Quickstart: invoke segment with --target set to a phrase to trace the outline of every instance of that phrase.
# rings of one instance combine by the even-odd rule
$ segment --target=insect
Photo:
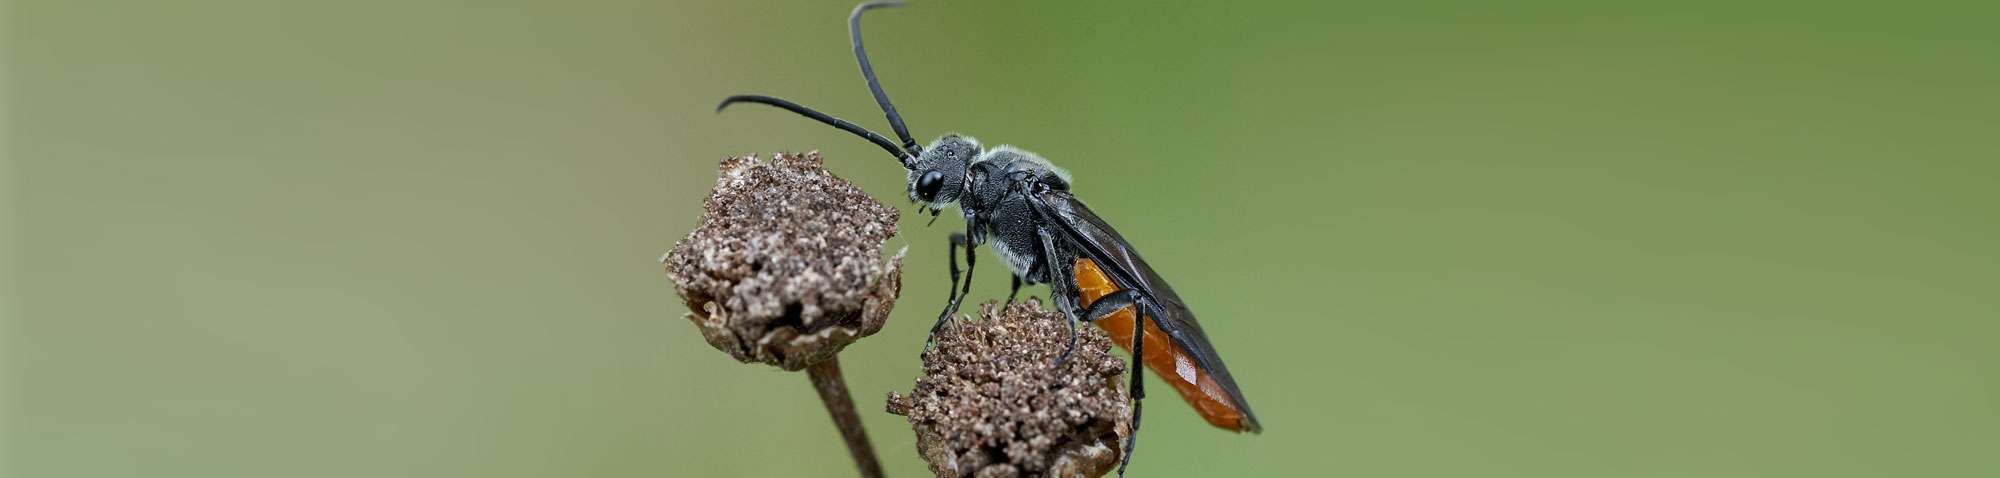
[[[1110,333],[1117,343],[1131,351],[1134,364],[1143,363],[1166,381],[1211,425],[1236,432],[1261,432],[1261,427],[1231,375],[1186,304],[1119,233],[1072,194],[1070,174],[1035,154],[1008,146],[983,147],[975,138],[947,133],[924,147],[918,145],[880,84],[865,53],[859,23],[864,11],[904,5],[900,2],[880,1],[858,5],[847,19],[854,53],[867,85],[901,143],[857,125],[781,98],[759,95],[739,95],[726,98],[716,111],[737,103],[756,103],[784,109],[861,137],[891,153],[907,171],[908,196],[935,217],[943,210],[954,205],[963,213],[965,232],[951,234],[948,249],[952,285],[946,307],[930,330],[933,336],[949,321],[970,289],[978,246],[989,244],[1014,275],[1009,303],[1024,284],[1048,284],[1054,305],[1068,315],[1073,350],[1076,321],[1092,322]],[[1136,444],[1145,374],[1133,370],[1129,392],[1133,408],[1133,428],[1119,472],[1121,477]],[[961,246],[966,264],[962,289],[957,262]]]

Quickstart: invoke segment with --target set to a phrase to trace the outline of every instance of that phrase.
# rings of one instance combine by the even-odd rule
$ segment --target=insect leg
[[[1078,318],[1085,313],[1076,303],[1079,293],[1070,274],[1049,274],[1045,272],[1050,291],[1050,297],[1055,308],[1064,312],[1070,338],[1068,346],[1055,362],[1059,366],[1072,354],[1078,342],[1077,327]],[[1051,270],[1050,264],[1063,259],[1058,259],[1053,237],[1045,228],[1038,231],[1042,244],[1042,250],[1038,257],[1037,263],[1029,269]]]
[[[1132,306],[1138,297],[1133,289],[1122,289],[1106,295],[1091,304],[1082,315],[1082,320],[1089,322],[1094,322],[1112,314],[1128,306]]]
[[[1012,278],[1012,283],[1009,297],[1008,298],[1006,304],[1010,305],[1015,301],[1019,291],[1023,285],[1022,278],[1018,275],[1014,275]]]
[[[977,222],[969,219],[966,223],[966,232],[962,234],[953,234],[954,239],[962,240],[965,247],[966,275],[963,287],[959,292],[956,299],[950,303],[950,307],[946,313],[948,315],[956,312],[961,301],[968,296],[971,288],[976,261],[976,248],[982,241],[979,235],[975,234]]]
[[[1132,306],[1136,295],[1131,289],[1123,289],[1100,298],[1079,314],[1071,314],[1086,322],[1094,322],[1117,312],[1128,306]],[[1076,319],[1069,320],[1070,343],[1068,347],[1055,363],[1059,365],[1065,361],[1074,350],[1077,342]]]
[[[940,315],[930,330],[925,346],[926,351],[933,345],[937,334],[949,320],[958,307],[960,299],[958,289],[960,274],[957,263],[958,253],[958,247],[967,243],[966,235],[959,233],[952,233],[949,238],[948,255],[948,268],[952,282],[947,291],[949,295],[947,307]],[[967,245],[968,257],[971,251],[971,246]],[[967,289],[969,290],[969,277],[967,277]],[[968,273],[972,265],[968,261]]]
[[[1131,434],[1127,439],[1125,450],[1118,471],[1118,476],[1123,477],[1125,469],[1136,449],[1136,439],[1140,425],[1142,399],[1144,398],[1143,379],[1144,373],[1142,369],[1144,348],[1143,341],[1148,304],[1142,303],[1133,308],[1135,314],[1132,344],[1132,356],[1130,398],[1132,406],[1132,419]]]

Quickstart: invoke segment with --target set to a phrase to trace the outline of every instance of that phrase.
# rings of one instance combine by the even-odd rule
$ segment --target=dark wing
[[[1054,234],[1078,250],[1080,254],[1096,262],[1118,286],[1137,290],[1159,306],[1164,315],[1149,313],[1145,316],[1168,334],[1179,348],[1185,351],[1226,390],[1255,428],[1257,421],[1236,383],[1190,310],[1169,284],[1156,273],[1121,235],[1068,191],[1050,190],[1035,194],[1027,194],[1029,202]]]

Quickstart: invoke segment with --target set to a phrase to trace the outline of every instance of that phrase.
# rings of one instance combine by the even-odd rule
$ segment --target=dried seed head
[[[897,211],[878,202],[853,185],[824,169],[818,153],[780,154],[767,163],[752,157],[723,159],[715,188],[705,201],[701,224],[661,259],[691,313],[687,315],[710,344],[744,362],[763,362],[788,370],[799,370],[833,355],[859,338],[879,332],[899,294],[901,253],[885,262],[881,259],[883,243],[896,233]]]
[[[918,450],[938,476],[964,477],[1009,476],[1100,476],[1117,466],[1125,436],[1130,434],[1130,411],[1120,378],[1126,367],[1124,361],[1109,353],[1112,341],[1096,327],[1081,327],[1075,351],[1061,366],[1054,363],[1069,345],[1069,333],[1063,313],[1043,309],[1039,301],[1031,300],[998,309],[992,301],[981,306],[979,322],[956,322],[939,335],[934,349],[923,354],[924,373],[909,396],[889,394],[888,411],[906,416],[916,430]]]

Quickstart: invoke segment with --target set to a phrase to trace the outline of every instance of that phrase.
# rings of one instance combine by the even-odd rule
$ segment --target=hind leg
[[[1144,397],[1143,378],[1145,322],[1150,303],[1130,289],[1123,289],[1101,297],[1090,305],[1081,315],[1084,321],[1095,322],[1130,307],[1135,314],[1132,342],[1132,360],[1129,396],[1132,407],[1132,427],[1117,474],[1122,477],[1136,447],[1136,438],[1140,423],[1142,401]],[[1072,338],[1072,350],[1075,343]],[[1066,350],[1064,358],[1069,356]]]

